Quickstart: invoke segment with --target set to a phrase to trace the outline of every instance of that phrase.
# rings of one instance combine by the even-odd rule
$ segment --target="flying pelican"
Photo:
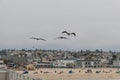
[[[68,35],[68,36],[72,35],[76,36],[76,34],[74,32],[70,33],[66,31],[63,31],[62,34],[64,34],[64,33]]]
[[[64,33],[68,35],[70,35],[70,33],[66,31],[63,31],[62,34],[64,34]]]
[[[77,35],[73,32],[74,33],[70,33],[70,35],[72,35],[76,36]]]
[[[70,40],[66,37],[60,36],[62,37],[58,37],[55,39],[65,39]]]
[[[38,38],[32,37],[30,39],[40,40],[45,41],[46,41],[46,40],[42,38]]]

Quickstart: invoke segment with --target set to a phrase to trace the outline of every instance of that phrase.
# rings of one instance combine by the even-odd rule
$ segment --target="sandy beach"
[[[57,68],[40,68],[40,69],[32,71],[31,72],[30,70],[28,74],[24,74],[32,77],[39,78],[45,80],[120,80],[120,74],[119,72],[120,70],[116,68],[103,68],[99,69],[101,68],[95,69],[73,69]],[[24,72],[22,71],[17,71],[17,72],[22,74]]]

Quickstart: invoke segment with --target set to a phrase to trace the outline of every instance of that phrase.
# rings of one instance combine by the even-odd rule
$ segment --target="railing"
[[[21,74],[11,70],[9,70],[8,73],[7,77],[8,75],[8,80],[41,80],[43,79],[39,79],[33,78],[27,75]]]

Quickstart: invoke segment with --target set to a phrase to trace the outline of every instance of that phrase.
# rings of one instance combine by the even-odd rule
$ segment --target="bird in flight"
[[[62,37],[58,37],[55,39],[65,39],[70,40],[66,37],[60,36]]]
[[[38,38],[32,37],[30,39],[40,40],[45,41],[46,41],[46,40],[42,38]]]
[[[76,36],[77,35],[73,32],[74,33],[70,33],[70,35],[72,35]]]
[[[76,34],[74,32],[70,33],[66,31],[63,31],[62,34],[67,34],[68,36],[72,35],[76,36]]]

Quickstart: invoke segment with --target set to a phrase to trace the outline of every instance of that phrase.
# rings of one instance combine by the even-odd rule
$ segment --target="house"
[[[52,62],[38,62],[37,64],[36,62],[36,67],[39,68],[51,68],[52,66]]]
[[[60,67],[64,68],[69,67],[70,68],[71,66],[71,68],[75,66],[75,63],[76,59],[57,59],[57,60],[53,62],[53,67]]]
[[[79,68],[101,68],[102,66],[102,64],[100,60],[77,60],[76,63],[76,67]]]

